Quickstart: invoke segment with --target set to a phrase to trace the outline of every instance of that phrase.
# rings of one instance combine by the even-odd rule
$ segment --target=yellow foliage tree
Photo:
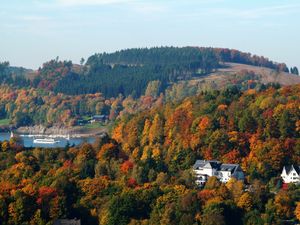
[[[293,206],[291,198],[288,192],[286,191],[283,190],[279,191],[275,197],[274,202],[274,203],[276,210],[277,215],[281,217],[282,218],[288,218],[292,217],[293,213],[293,209],[292,211]]]
[[[4,151],[7,151],[9,148],[9,142],[8,141],[4,141],[4,143],[3,141],[1,147],[2,151],[6,152]]]
[[[143,149],[143,154],[142,152],[141,160],[146,160],[151,157],[151,153],[150,148],[149,146],[145,146]]]
[[[297,202],[295,211],[294,212],[295,215],[298,220],[300,221],[300,202]]]
[[[219,180],[216,178],[218,177],[212,176],[210,177],[209,177],[205,185],[205,189],[210,189],[208,190],[216,189],[221,185]]]
[[[152,124],[149,131],[149,140],[150,144],[158,143],[162,141],[163,131],[163,124],[158,114],[155,115],[155,116]]]
[[[248,192],[244,192],[246,193],[242,194],[238,202],[237,201],[237,206],[243,209],[248,212],[249,211],[251,210],[253,206],[253,202],[252,197]]]
[[[152,151],[152,158],[156,160],[159,160],[161,155],[161,150],[157,147],[155,147]]]
[[[121,141],[122,143],[123,137],[123,124],[122,123],[118,124],[118,126],[113,130],[112,134],[112,138],[116,140],[116,141],[120,143]]]
[[[144,146],[148,144],[149,140],[149,132],[151,125],[151,123],[149,119],[146,119],[145,121],[143,130],[142,134],[141,145]]]
[[[239,181],[234,178],[231,178],[226,185],[226,186],[230,192],[232,197],[236,204],[238,202],[243,193],[243,190],[244,186],[242,181]]]

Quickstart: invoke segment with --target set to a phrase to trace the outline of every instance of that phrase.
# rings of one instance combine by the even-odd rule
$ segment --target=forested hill
[[[112,134],[113,138],[121,143],[126,152],[130,153],[132,158],[146,161],[156,159],[163,160],[169,168],[168,172],[176,174],[179,168],[189,169],[196,158],[217,159],[227,163],[240,163],[249,176],[249,180],[260,179],[266,181],[278,175],[281,171],[283,166],[299,162],[300,156],[300,84],[281,88],[273,87],[259,91],[252,89],[242,92],[235,86],[222,91],[213,90],[205,92],[174,104],[168,103],[150,110],[141,112],[129,117],[124,117],[119,121]]]
[[[80,65],[75,65],[70,61],[59,61],[58,58],[45,63],[37,72],[35,76],[18,76],[18,79],[10,75],[4,64],[1,64],[0,73],[1,83],[10,84],[20,87],[29,87],[40,88],[60,93],[72,95],[96,93],[101,93],[106,97],[115,97],[120,95],[127,96],[139,97],[144,94],[147,87],[150,81],[159,81],[158,88],[159,92],[163,92],[171,85],[179,81],[200,77],[211,73],[223,67],[225,62],[238,63],[269,68],[277,72],[289,72],[288,67],[283,63],[275,63],[266,58],[230,49],[212,48],[185,47],[181,48],[173,47],[158,47],[154,48],[129,49],[107,54],[109,53],[96,54],[88,58],[85,64],[83,59]],[[298,74],[298,69],[293,67],[290,72]]]
[[[184,48],[168,47],[154,48],[128,49],[109,54],[105,53],[101,54],[96,54],[88,58],[84,68],[85,76],[81,76],[77,74],[71,73],[64,77],[57,85],[54,89],[57,92],[61,92],[69,94],[76,94],[100,92],[107,96],[116,96],[120,94],[126,96],[131,95],[135,97],[139,97],[144,93],[149,82],[155,80],[160,81],[160,91],[164,91],[172,83],[182,80],[186,80],[208,74],[222,67],[224,62],[232,62],[270,68],[278,72],[282,71],[286,72],[290,71],[284,63],[274,63],[266,58],[241,52],[236,50],[213,48],[183,47]]]
[[[179,80],[185,80],[189,79],[193,76],[207,74],[220,67],[218,57],[211,49],[183,48],[169,48],[136,49],[132,49],[110,54],[96,54],[90,57],[85,65],[86,76],[81,76],[74,74],[70,74],[60,81],[54,89],[57,92],[64,92],[70,94],[75,94],[88,93],[98,91],[109,97],[121,94],[126,96],[131,95],[138,97],[144,94],[146,88],[149,82],[155,80],[160,80],[160,90],[164,91],[170,84]]]
[[[190,47],[179,48],[171,47],[163,47],[159,48],[150,48],[130,49],[118,51],[114,53],[109,54],[105,53],[100,54],[96,54],[92,56],[88,59],[87,64],[93,65],[93,64],[101,62],[105,64],[117,64],[134,66],[153,65],[176,65],[177,67],[196,68],[201,68],[205,69],[209,71],[210,70],[218,67],[218,61],[217,56],[214,51],[210,48],[202,48],[202,49]]]
[[[30,85],[30,83],[28,79],[26,78],[28,73],[31,73],[32,71],[33,70],[22,68],[24,67],[14,67],[10,66],[9,62],[0,62],[0,84],[12,84],[17,87],[22,87]]]
[[[90,57],[87,62],[89,64],[99,63],[100,62],[106,64],[113,64],[130,65],[134,66],[139,65],[176,65],[185,66],[189,68],[199,67],[200,68],[206,68],[207,71],[220,67],[220,62],[232,62],[264,67],[287,72],[288,70],[287,66],[283,63],[276,63],[271,61],[267,58],[260,56],[250,54],[252,53],[247,53],[232,49],[221,48],[189,47],[177,48],[179,47],[158,47],[154,48],[139,48],[122,50],[110,54],[104,53],[100,54],[96,54]]]

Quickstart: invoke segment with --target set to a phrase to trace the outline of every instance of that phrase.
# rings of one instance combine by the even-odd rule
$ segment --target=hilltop
[[[250,65],[233,63],[225,63],[225,66],[229,66],[227,68],[219,69],[218,73],[215,73],[215,75],[223,75],[231,74],[229,75],[237,74],[243,71],[252,71],[256,74],[260,76],[261,82],[265,84],[270,83],[278,83],[282,85],[291,85],[295,84],[300,83],[300,76],[282,71],[276,71],[276,70],[264,67],[259,67]]]
[[[90,56],[86,61],[82,60],[80,65],[73,64],[71,61],[61,61],[57,58],[43,64],[36,72],[28,71],[24,77],[24,81],[21,85],[19,79],[7,79],[6,82],[12,84],[16,83],[20,87],[28,86],[70,95],[88,94],[100,92],[106,97],[115,97],[120,94],[137,98],[143,95],[147,88],[148,83],[155,80],[160,81],[159,92],[163,92],[173,84],[182,81],[187,81],[196,77],[200,78],[209,75],[222,75],[238,72],[240,69],[232,63],[244,64],[246,69],[257,74],[265,74],[266,70],[270,74],[269,78],[262,77],[262,83],[273,82],[278,82],[285,85],[290,78],[286,79],[283,77],[278,79],[278,74],[284,75],[289,73],[289,69],[285,63],[276,63],[264,57],[251,54],[232,49],[214,48],[185,47],[181,48],[171,47],[158,47],[154,48],[127,49],[111,53],[101,53]],[[298,70],[293,67],[290,72],[298,73]],[[224,67],[230,65],[229,69]]]
[[[74,64],[70,61],[61,61],[57,58],[45,63],[36,71],[10,67],[8,63],[0,63],[0,92],[3,96],[0,100],[0,124],[5,125],[12,124],[18,126],[44,125],[49,126],[58,125],[73,126],[85,118],[97,114],[102,114],[113,120],[122,115],[133,114],[170,101],[180,101],[187,97],[199,94],[204,91],[225,89],[231,86],[235,86],[242,91],[249,89],[261,90],[270,85],[288,85],[300,83],[300,77],[291,73],[286,64],[273,62],[267,58],[246,53],[231,49],[186,47],[182,48],[169,47],[130,49],[109,53],[93,54],[86,61],[82,60],[80,65]],[[298,74],[298,69],[294,67],[291,71]]]
[[[218,88],[226,87],[226,85],[234,84],[234,80],[236,80],[238,74],[240,78],[246,81],[250,80],[255,79],[257,83],[266,84],[272,83],[276,83],[284,86],[298,84],[300,83],[300,76],[295,74],[288,73],[283,71],[279,71],[269,68],[237,63],[224,63],[222,68],[217,69],[217,70],[202,77],[195,77],[191,79],[190,84],[194,85],[203,82],[212,83],[216,84]],[[254,77],[247,77],[246,74],[251,74],[256,76]]]

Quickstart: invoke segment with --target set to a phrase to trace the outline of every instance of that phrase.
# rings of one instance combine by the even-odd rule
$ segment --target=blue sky
[[[59,56],[62,59],[69,59],[78,64],[81,57],[86,58],[94,53],[103,52],[110,52],[126,48],[137,47],[168,46],[205,46],[233,48],[268,57],[274,61],[285,62],[290,66],[300,66],[299,54],[300,50],[300,0],[294,0],[145,0],[7,0],[1,1],[0,14],[0,61],[8,60],[13,65],[37,69],[44,62]]]

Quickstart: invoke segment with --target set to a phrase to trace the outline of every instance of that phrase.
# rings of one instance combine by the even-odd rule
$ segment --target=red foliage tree
[[[128,160],[123,163],[122,164],[120,168],[120,170],[123,171],[121,172],[126,174],[133,168],[134,164],[130,161]]]
[[[137,186],[137,183],[135,179],[133,178],[129,178],[127,182],[127,186],[133,188]]]

